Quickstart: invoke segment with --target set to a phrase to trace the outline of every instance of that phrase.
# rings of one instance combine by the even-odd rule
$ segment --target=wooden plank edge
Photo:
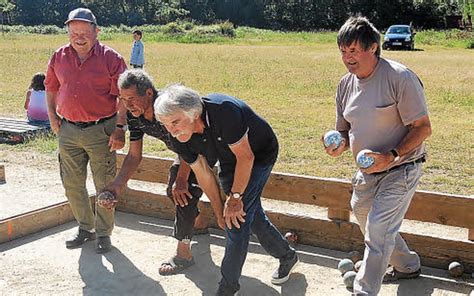
[[[328,208],[332,211],[351,211],[350,204],[351,186],[349,181],[332,178],[323,178],[286,173],[272,172],[270,179],[264,191],[263,196],[269,199],[300,203],[314,205]],[[434,223],[442,225],[446,225],[470,229],[474,228],[474,219],[470,219],[470,213],[474,212],[474,197],[418,190],[416,192],[405,218],[410,220]],[[139,168],[132,178],[142,181],[167,183],[168,168],[173,159],[148,156],[144,156],[141,164]],[[426,207],[427,203],[437,210],[444,206],[447,211],[419,211],[419,207]],[[119,168],[126,154],[118,154],[118,164]],[[298,189],[302,188],[298,185],[304,185],[307,189],[305,193],[298,195]],[[462,213],[455,215],[450,214],[454,211],[453,207],[459,207]],[[309,194],[307,186],[311,186],[314,190],[314,193]]]
[[[0,165],[0,184],[2,184],[6,182],[6,178],[5,167],[4,165]]]
[[[363,237],[357,224],[338,220],[321,219],[304,216],[293,215],[281,212],[265,211],[272,222],[283,233],[289,230],[295,230],[298,235],[299,243],[336,250],[348,252],[352,250],[364,250]],[[466,272],[474,272],[474,243],[467,241],[459,241],[408,233],[401,233],[409,246],[419,254],[424,265],[432,267],[446,269],[452,260],[460,260],[464,264]],[[118,210],[148,216],[157,217],[174,221],[174,206],[167,196],[148,193],[136,190],[129,190],[121,199]],[[200,201],[199,205],[201,213],[208,218],[210,227],[218,228],[209,202],[205,201]]]
[[[60,203],[11,217],[0,221],[0,243],[2,243],[23,237],[37,232],[63,224],[75,220],[70,207],[69,202],[65,201]]]

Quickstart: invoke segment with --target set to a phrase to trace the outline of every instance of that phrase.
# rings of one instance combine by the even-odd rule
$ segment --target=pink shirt
[[[45,85],[47,92],[58,92],[56,100],[57,111],[59,115],[71,121],[80,122],[94,121],[106,117],[113,115],[117,110],[117,97],[119,93],[117,84],[118,76],[126,70],[126,65],[122,56],[112,49],[98,42],[97,42],[92,49],[89,57],[81,64],[77,54],[70,44],[64,46],[55,51],[49,62],[46,76]]]
[[[45,91],[42,90],[38,91],[31,89],[30,97],[27,112],[27,116],[29,120],[34,120],[47,121],[48,119],[47,105]]]

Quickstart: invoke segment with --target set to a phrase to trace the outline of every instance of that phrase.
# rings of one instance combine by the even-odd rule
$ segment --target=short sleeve
[[[336,120],[335,129],[338,131],[349,131],[350,129],[350,123],[346,121],[343,115],[344,113],[345,103],[344,103],[342,87],[342,81],[338,86],[336,93],[336,99],[335,97],[336,105]]]
[[[56,75],[55,69],[56,53],[54,53],[50,60],[49,60],[47,69],[46,78],[44,82],[46,91],[49,92],[56,92],[58,91],[60,87],[60,83]]]
[[[124,60],[120,55],[116,54],[112,60],[110,69],[111,85],[110,94],[116,96],[120,95],[119,94],[118,84],[118,79],[119,77],[127,68]]]
[[[221,135],[223,142],[229,145],[233,145],[239,142],[244,136],[248,130],[248,126],[245,119],[242,109],[238,106],[232,103],[223,103],[218,113],[215,115],[218,122],[219,127],[221,130]]]
[[[129,137],[130,141],[135,141],[143,139],[144,133],[141,129],[138,128],[139,121],[138,123],[138,118],[134,117],[130,112],[127,112],[127,123],[129,131]]]
[[[397,107],[401,118],[404,125],[407,125],[420,118],[428,114],[424,93],[423,86],[420,80],[416,74],[409,70],[402,73],[400,86],[397,98],[398,100]]]

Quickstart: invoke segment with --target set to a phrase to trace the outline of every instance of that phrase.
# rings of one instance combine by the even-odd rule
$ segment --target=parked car
[[[389,27],[384,36],[384,41],[382,45],[382,49],[405,48],[411,50],[415,48],[415,33],[409,25],[393,25]]]

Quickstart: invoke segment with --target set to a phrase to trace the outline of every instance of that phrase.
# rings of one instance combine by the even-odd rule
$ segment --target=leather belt
[[[409,164],[422,163],[426,162],[426,160],[425,156],[423,156],[415,160],[408,162],[392,167],[389,169],[384,171],[378,172],[373,173],[372,175],[378,175],[387,173],[392,171],[405,165]]]
[[[116,113],[113,114],[113,115],[99,119],[95,121],[83,122],[77,122],[71,121],[65,118],[63,118],[65,121],[76,126],[80,128],[86,128],[99,124],[116,116]]]

